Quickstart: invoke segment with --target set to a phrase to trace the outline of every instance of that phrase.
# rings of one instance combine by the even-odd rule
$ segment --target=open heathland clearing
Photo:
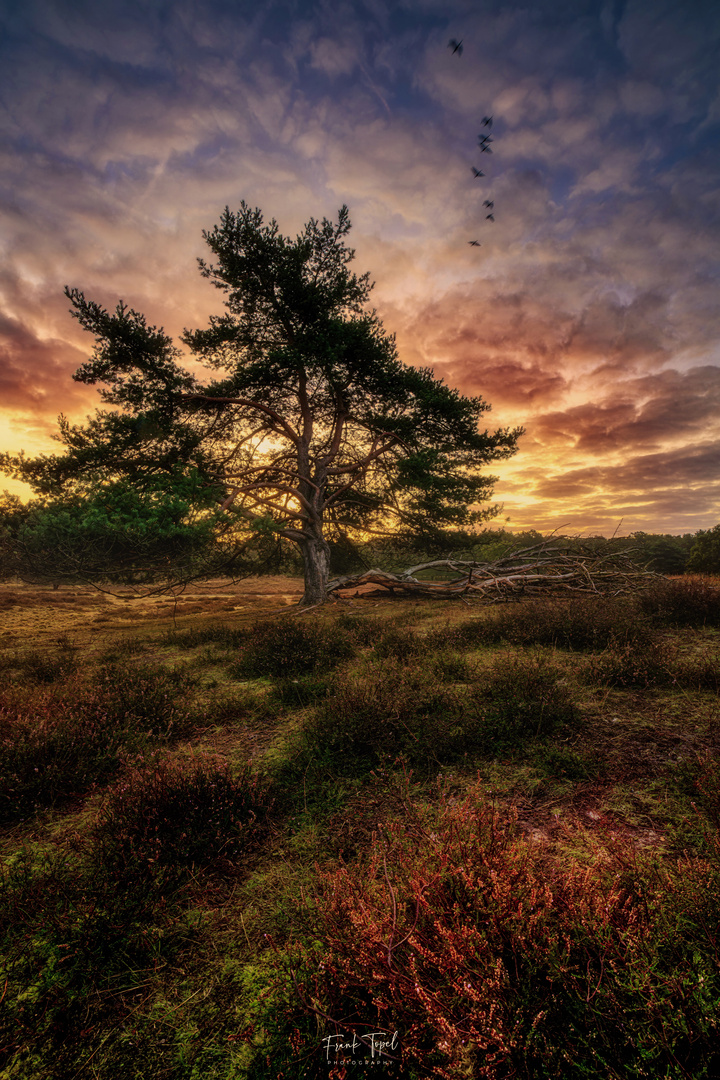
[[[617,1077],[710,1078],[720,1074],[720,588],[709,578],[659,579],[637,595],[534,598],[490,605],[474,600],[400,599],[369,587],[302,614],[292,607],[303,593],[300,579],[270,577],[192,586],[174,596],[0,585],[0,845],[2,849],[0,1075],[5,1080],[304,1078],[363,1075],[374,1061],[387,1077]]]

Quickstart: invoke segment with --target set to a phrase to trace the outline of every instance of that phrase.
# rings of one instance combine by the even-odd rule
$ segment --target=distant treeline
[[[247,522],[201,500],[189,480],[168,490],[139,494],[124,484],[100,485],[90,496],[38,499],[25,503],[7,492],[0,496],[0,578],[59,584],[83,580],[128,583],[179,582],[212,576],[245,576],[251,574],[302,574],[302,562],[296,547],[276,535],[269,521],[266,529],[248,528]],[[394,572],[436,559],[451,557],[492,563],[515,550],[540,543],[546,538],[535,530],[514,533],[498,527],[474,532],[436,529],[421,535],[406,533],[368,539],[349,538],[338,527],[329,538],[333,577],[375,567]],[[720,523],[712,529],[678,535],[637,532],[622,538],[556,536],[552,542],[570,550],[597,553],[626,550],[639,565],[663,574],[720,573]]]
[[[407,537],[388,538],[360,545],[337,543],[332,546],[335,573],[351,572],[364,563],[380,566],[387,569],[404,569],[415,564],[452,555],[459,559],[470,559],[480,562],[493,562],[517,549],[539,544],[548,538],[536,530],[513,532],[500,528],[487,528],[477,533],[449,532],[433,538],[424,537],[418,543]],[[557,536],[554,541],[566,549],[597,554],[606,551],[626,551],[641,566],[662,574],[679,575],[686,573],[720,573],[720,524],[712,529],[678,535],[635,532],[626,537],[609,539],[602,536]]]

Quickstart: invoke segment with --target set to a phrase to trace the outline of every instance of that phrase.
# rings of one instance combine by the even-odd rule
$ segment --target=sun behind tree
[[[368,302],[372,283],[347,269],[355,254],[344,242],[351,226],[347,206],[339,211],[337,222],[310,220],[295,240],[282,235],[275,220],[265,225],[261,211],[242,203],[236,214],[226,208],[218,225],[204,235],[216,262],[199,261],[201,273],[225,294],[226,313],[211,317],[208,329],[186,330],[181,339],[218,377],[203,384],[179,365],[180,353],[166,334],[121,302],[112,315],[75,289],[66,289],[77,319],[95,338],[94,356],[73,375],[77,381],[104,384],[100,396],[114,410],[100,410],[83,426],[71,426],[61,417],[59,437],[66,449],[65,455],[6,459],[6,465],[39,491],[59,493],[98,478],[127,480],[141,489],[165,474],[169,486],[179,467],[201,478],[213,499],[253,534],[273,533],[297,544],[302,554],[305,584],[301,605],[316,605],[325,599],[330,559],[329,540],[374,531],[405,531],[420,535],[446,528],[466,528],[493,515],[494,508],[477,508],[491,497],[495,478],[480,472],[489,462],[514,455],[522,429],[479,431],[481,416],[491,407],[479,397],[467,398],[434,378],[432,370],[404,366],[398,358],[394,337],[387,334]]]

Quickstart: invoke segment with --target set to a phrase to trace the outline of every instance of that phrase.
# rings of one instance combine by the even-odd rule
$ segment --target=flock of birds
[[[491,133],[493,122],[493,116],[485,116],[482,121],[482,126],[487,129],[487,133],[478,135],[478,143],[481,153],[493,154],[490,145],[493,141]],[[452,54],[462,55],[463,45],[463,40],[450,39],[447,47],[452,49]],[[486,219],[494,223],[494,201],[485,199],[483,206],[490,212],[486,214]],[[485,177],[485,173],[472,165],[472,173],[476,180]],[[479,248],[482,244],[477,240],[469,240],[468,245]]]

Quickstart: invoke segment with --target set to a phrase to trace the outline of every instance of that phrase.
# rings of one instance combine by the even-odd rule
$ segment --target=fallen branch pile
[[[627,551],[602,554],[564,550],[555,546],[558,541],[548,540],[536,545],[515,551],[493,562],[483,563],[463,560],[443,559],[416,565],[398,573],[390,573],[374,568],[359,574],[336,578],[327,585],[327,593],[331,594],[372,584],[384,587],[390,591],[443,598],[470,594],[489,602],[503,602],[552,593],[566,596],[576,594],[615,595],[636,591],[649,585],[658,575],[638,567]],[[432,570],[445,570],[458,575],[448,580],[422,580],[417,575]]]

